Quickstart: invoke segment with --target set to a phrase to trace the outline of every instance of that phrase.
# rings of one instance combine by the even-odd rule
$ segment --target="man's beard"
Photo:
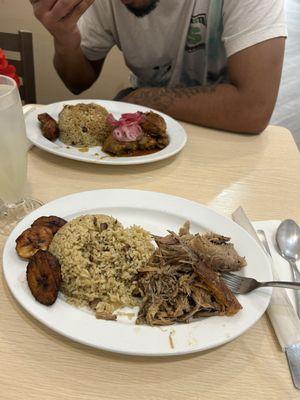
[[[135,16],[140,18],[145,16],[147,15],[154,10],[159,2],[159,0],[153,0],[153,2],[149,4],[149,5],[142,8],[136,8],[130,5],[126,5],[127,9],[135,15]]]

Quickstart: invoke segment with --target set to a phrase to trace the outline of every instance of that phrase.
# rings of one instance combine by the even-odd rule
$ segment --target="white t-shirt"
[[[287,35],[284,11],[284,0],[160,0],[155,10],[140,19],[130,12],[120,0],[96,0],[80,19],[78,24],[82,37],[82,49],[87,58],[91,60],[99,60],[104,58],[112,47],[116,44],[123,53],[126,64],[135,76],[134,86],[167,86],[172,87],[182,85],[186,86],[203,85],[226,81],[227,77],[226,68],[228,57],[241,50],[268,39]]]

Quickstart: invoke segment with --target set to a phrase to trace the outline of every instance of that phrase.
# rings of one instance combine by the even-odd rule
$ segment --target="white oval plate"
[[[54,119],[58,120],[58,115],[65,105],[74,105],[80,103],[95,103],[104,107],[118,119],[122,113],[130,113],[140,111],[147,112],[151,109],[141,106],[120,102],[100,100],[72,100],[55,103],[40,107],[30,113],[25,117],[27,138],[36,146],[46,151],[60,156],[85,162],[110,165],[133,165],[150,163],[162,160],[173,156],[182,150],[185,145],[187,140],[187,136],[182,126],[172,118],[162,113],[155,111],[161,115],[165,120],[167,125],[167,130],[170,140],[169,146],[155,153],[143,156],[127,157],[113,157],[102,151],[100,146],[94,147],[90,147],[87,152],[82,152],[77,148],[73,146],[67,146],[59,140],[52,142],[45,138],[42,134],[37,116],[41,113],[49,113]]]
[[[244,308],[232,317],[216,317],[203,318],[189,324],[181,324],[164,327],[135,326],[131,321],[111,321],[97,320],[93,314],[68,304],[60,296],[54,305],[50,307],[41,305],[32,296],[26,281],[26,262],[20,259],[15,250],[15,239],[37,218],[43,215],[56,215],[69,220],[79,215],[95,213],[109,214],[117,218],[126,226],[138,224],[154,234],[165,235],[167,228],[176,231],[187,220],[191,220],[191,232],[213,231],[231,237],[239,254],[246,256],[248,264],[242,272],[243,275],[250,276],[262,281],[272,280],[270,264],[265,254],[255,241],[240,227],[231,220],[200,204],[176,197],[159,193],[133,190],[112,189],[83,192],[58,199],[43,206],[26,217],[18,224],[9,237],[4,248],[3,259],[4,276],[14,297],[31,315],[51,329],[71,339],[90,346],[115,352],[134,355],[155,356],[180,355],[209,349],[223,344],[236,338],[252,326],[264,313],[269,303],[271,295],[271,289],[259,289],[245,296],[237,297]]]

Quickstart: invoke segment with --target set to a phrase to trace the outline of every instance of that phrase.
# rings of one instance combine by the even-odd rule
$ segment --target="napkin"
[[[275,332],[283,351],[285,351],[288,346],[300,343],[300,321],[297,315],[295,302],[294,291],[290,289],[273,288],[273,294],[267,311]],[[272,256],[271,262],[272,266],[274,280],[278,280],[293,281],[290,264],[285,259],[281,257],[277,250],[275,238],[276,231],[281,221],[276,221],[262,221],[254,222],[253,224],[256,230],[261,229],[265,232]]]
[[[35,110],[38,106],[34,104],[28,104],[23,106],[23,112],[25,118],[31,111]],[[26,136],[26,143],[27,151],[29,151],[32,147],[33,145],[27,138]]]

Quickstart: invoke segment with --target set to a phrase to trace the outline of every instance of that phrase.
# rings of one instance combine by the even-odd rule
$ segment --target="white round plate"
[[[163,327],[137,326],[131,321],[123,318],[122,321],[111,321],[97,320],[92,313],[67,304],[61,295],[52,307],[42,306],[32,296],[26,281],[26,262],[20,259],[15,250],[15,239],[37,218],[44,215],[55,215],[69,220],[79,215],[97,213],[108,214],[118,218],[126,227],[136,223],[156,235],[165,235],[167,230],[177,231],[186,220],[190,220],[192,233],[207,231],[213,231],[230,237],[240,255],[246,256],[248,264],[240,274],[250,276],[262,281],[272,280],[271,268],[267,257],[255,241],[240,227],[229,219],[202,205],[181,198],[154,192],[112,189],[83,192],[58,199],[43,206],[26,217],[18,224],[9,237],[4,248],[3,259],[4,276],[13,295],[17,300],[31,315],[51,329],[75,341],[97,348],[115,352],[134,355],[159,356],[180,355],[209,349],[223,344],[234,339],[246,331],[260,318],[267,308],[271,295],[271,289],[259,289],[247,295],[237,297],[244,308],[232,317],[218,316],[203,318],[189,324],[179,324]]]
[[[52,142],[45,138],[42,134],[39,122],[37,118],[38,114],[43,113],[48,113],[56,120],[58,120],[58,116],[64,105],[74,105],[80,103],[95,103],[104,107],[118,119],[124,113],[131,113],[139,111],[143,112],[147,112],[151,109],[141,106],[120,102],[100,100],[71,100],[50,104],[39,108],[31,112],[25,117],[27,138],[36,146],[46,151],[60,156],[85,162],[110,165],[131,165],[151,163],[165,159],[175,155],[182,150],[185,145],[187,140],[187,136],[182,126],[172,118],[162,113],[155,111],[161,115],[165,120],[167,125],[167,130],[170,140],[169,145],[160,151],[149,155],[129,157],[113,157],[102,151],[100,146],[94,147],[90,147],[88,151],[82,152],[79,148],[66,145],[59,140]]]

